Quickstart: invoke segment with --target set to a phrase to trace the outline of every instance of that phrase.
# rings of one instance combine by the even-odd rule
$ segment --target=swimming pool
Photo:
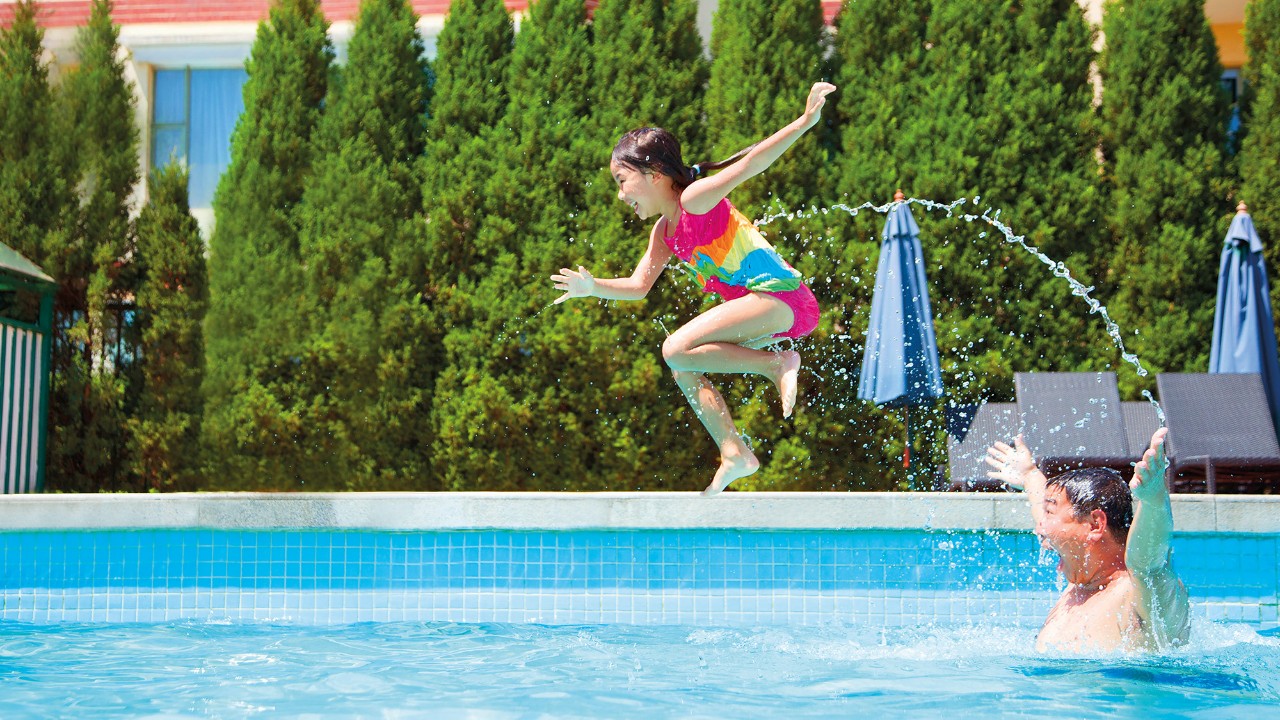
[[[0,715],[5,717],[94,716],[244,716],[619,717],[643,716],[717,717],[814,716],[869,711],[920,713],[951,709],[958,698],[975,711],[1036,715],[1065,713],[1076,697],[1086,697],[1085,716],[1180,715],[1190,710],[1226,717],[1280,702],[1280,639],[1276,634],[1280,536],[1275,503],[1268,498],[1175,498],[1175,565],[1190,589],[1196,618],[1192,646],[1155,658],[1091,660],[1037,655],[1033,636],[1059,589],[1054,568],[1027,530],[1025,503],[1019,496],[736,494],[710,501],[675,493],[638,495],[44,496],[0,501],[0,552],[5,570],[0,589]]]

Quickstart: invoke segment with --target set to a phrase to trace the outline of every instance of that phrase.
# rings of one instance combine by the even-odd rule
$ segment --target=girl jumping
[[[644,127],[624,134],[612,152],[610,171],[618,186],[618,197],[643,219],[657,216],[645,253],[630,278],[595,278],[585,268],[563,269],[551,278],[556,289],[564,292],[555,302],[584,296],[620,300],[644,299],[673,254],[686,264],[703,292],[721,295],[726,301],[699,315],[666,338],[661,352],[682,392],[719,448],[722,461],[704,495],[716,495],[735,480],[756,472],[760,463],[738,434],[725,401],[704,373],[758,374],[770,379],[780,391],[784,418],[791,415],[796,398],[800,355],[794,351],[775,352],[761,349],[783,338],[802,338],[816,327],[820,313],[817,301],[800,276],[765,240],[757,228],[728,201],[727,195],[742,182],[763,172],[818,121],[826,96],[837,88],[823,81],[812,85],[803,115],[773,135],[723,161],[684,166],[679,143],[666,129]],[[722,168],[715,176],[699,177]]]

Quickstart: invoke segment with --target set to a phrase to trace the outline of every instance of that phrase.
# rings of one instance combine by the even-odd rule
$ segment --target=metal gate
[[[10,248],[0,243],[0,481],[3,494],[41,492],[44,484],[45,455],[52,331],[52,307],[56,285],[42,270]]]

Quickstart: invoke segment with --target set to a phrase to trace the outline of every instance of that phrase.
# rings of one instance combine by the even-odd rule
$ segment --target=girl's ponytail
[[[730,157],[726,159],[716,162],[705,162],[696,164],[694,167],[698,168],[700,173],[706,173],[712,171],[721,169],[734,163],[746,156],[750,151],[756,147],[759,143],[758,142],[739,151]]]

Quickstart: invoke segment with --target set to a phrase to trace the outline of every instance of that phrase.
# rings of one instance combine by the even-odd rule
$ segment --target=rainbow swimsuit
[[[816,327],[820,311],[815,297],[802,280],[801,274],[789,265],[764,238],[758,229],[725,198],[704,216],[682,211],[674,236],[664,238],[667,245],[683,262],[697,284],[705,293],[719,294],[729,301],[753,292],[767,293],[780,299],[792,308],[795,319],[792,328],[775,336],[797,338],[808,334]]]

